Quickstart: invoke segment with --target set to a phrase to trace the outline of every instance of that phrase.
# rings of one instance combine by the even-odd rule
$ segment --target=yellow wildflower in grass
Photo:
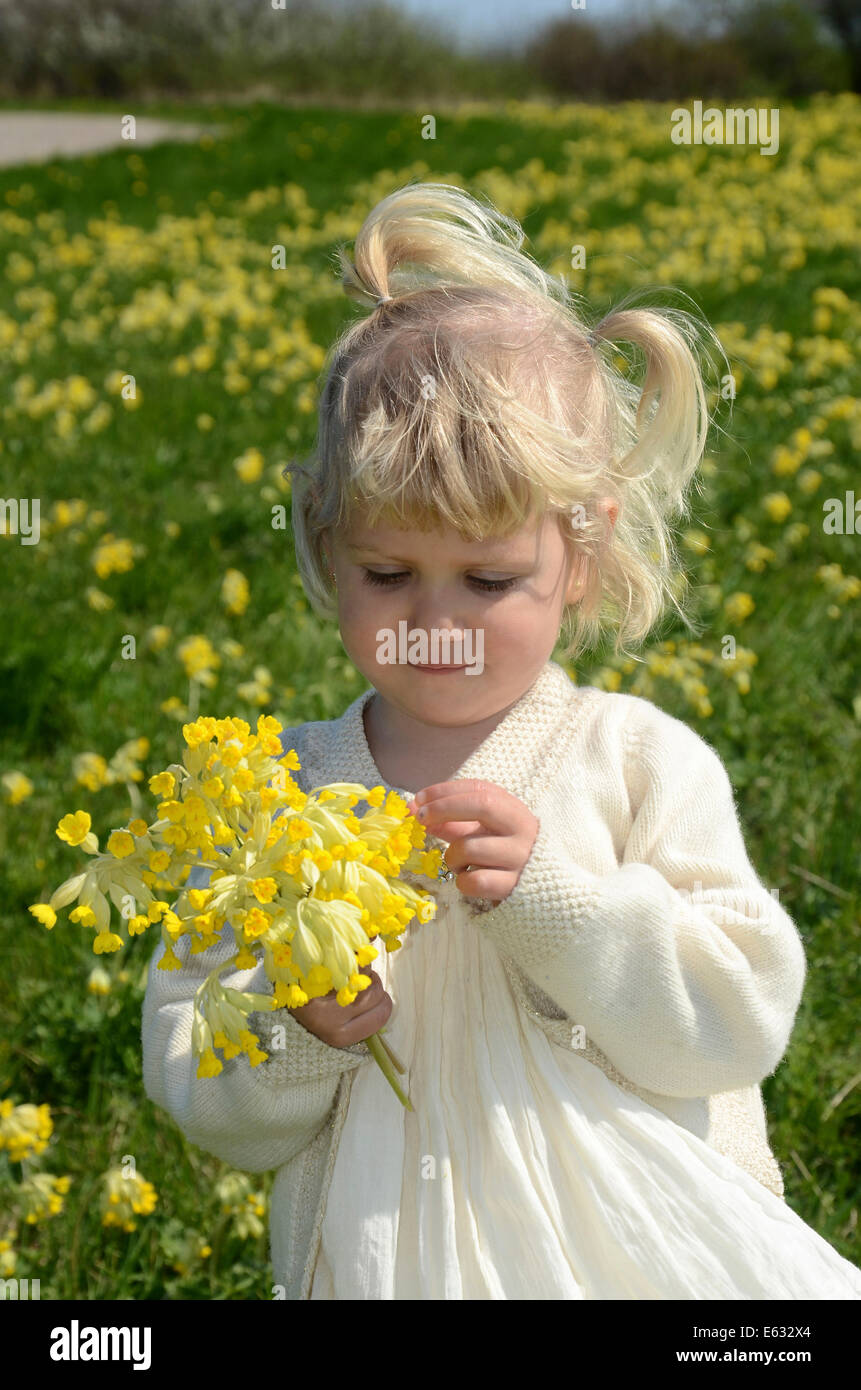
[[[13,806],[17,806],[32,794],[34,789],[33,784],[26,775],[16,770],[5,772],[0,780],[7,793],[6,798],[7,802]]]
[[[138,766],[139,762],[148,755],[150,747],[150,741],[145,736],[138,736],[127,741],[120,746],[111,758],[109,766],[109,773],[114,781],[143,781],[143,775]]]
[[[24,1214],[25,1223],[32,1225],[57,1214],[63,1210],[63,1199],[71,1184],[71,1179],[68,1175],[58,1177],[48,1173],[35,1173],[24,1178],[16,1191],[16,1199]]]
[[[243,1239],[250,1237],[256,1238],[263,1234],[264,1227],[261,1221],[266,1212],[265,1198],[262,1192],[253,1190],[252,1181],[246,1174],[234,1171],[226,1174],[218,1180],[215,1186],[215,1195],[220,1204],[222,1213],[233,1217],[236,1234]]]
[[[762,500],[762,504],[765,508],[771,520],[780,523],[788,516],[792,509],[792,504],[789,498],[784,492],[766,494]]]
[[[201,413],[196,418],[196,423],[198,428],[203,432],[209,432],[213,427],[215,422],[212,416],[206,413]]]
[[[36,1105],[27,1103],[16,1106],[10,1098],[0,1101],[0,1151],[5,1149],[11,1162],[20,1162],[43,1152],[53,1131],[50,1108],[47,1104]]]
[[[70,500],[58,500],[54,505],[52,511],[53,521],[58,528],[65,528],[79,523],[86,517],[87,505],[82,499],[72,499]]]
[[[685,546],[695,554],[700,555],[707,554],[710,549],[710,542],[707,534],[698,530],[688,530],[683,534],[682,539]]]
[[[766,564],[776,559],[775,551],[757,542],[750,542],[745,553],[745,564],[748,569],[758,573],[762,572],[765,568]]]
[[[254,668],[254,681],[240,683],[237,687],[237,694],[243,699],[253,704],[264,705],[270,704],[272,700],[272,675],[267,667],[259,665]]]
[[[208,687],[214,684],[216,679],[215,672],[220,665],[220,658],[207,637],[201,634],[196,634],[184,640],[177,648],[177,653],[184,666],[186,677],[193,679]]]
[[[101,996],[105,996],[111,993],[111,977],[103,967],[96,965],[92,969],[89,975],[87,983],[87,989],[89,993]]]
[[[91,562],[99,578],[103,579],[114,573],[122,573],[131,570],[134,564],[134,549],[132,543],[125,539],[118,539],[111,533],[107,533],[102,538],[92,555]]]
[[[94,586],[88,586],[85,591],[88,606],[95,611],[108,611],[114,607],[115,603],[114,599]]]
[[[164,649],[168,643],[172,634],[171,629],[164,625],[158,624],[150,627],[145,635],[145,644],[148,649],[156,653]]]
[[[120,1227],[127,1232],[135,1231],[137,1225],[136,1216],[152,1214],[158,1200],[154,1185],[137,1174],[125,1175],[122,1168],[116,1166],[103,1174],[101,1179],[100,1208],[102,1225],[106,1227]]]
[[[240,571],[231,568],[226,571],[223,580],[221,590],[221,597],[228,613],[234,615],[242,615],[247,607],[250,594],[250,589],[247,578]]]
[[[111,407],[105,402],[99,402],[93,410],[82,422],[82,427],[85,433],[92,435],[100,433],[109,425],[113,415]]]
[[[97,753],[88,751],[78,755],[73,759],[72,770],[76,782],[91,791],[96,791],[109,783],[108,766],[106,759]]]
[[[751,595],[745,592],[737,592],[727,597],[724,602],[724,610],[730,622],[741,622],[754,611],[755,603]]]
[[[253,447],[248,449],[234,461],[234,467],[241,481],[248,483],[257,482],[262,475],[264,467],[264,458],[259,449]]]
[[[181,722],[186,720],[189,716],[187,706],[176,696],[171,696],[160,703],[160,708],[162,712]]]

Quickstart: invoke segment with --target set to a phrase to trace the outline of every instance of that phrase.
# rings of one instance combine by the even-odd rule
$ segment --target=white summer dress
[[[727,1157],[641,1099],[621,1089],[594,1064],[554,1043],[517,1004],[496,949],[452,880],[436,884],[437,915],[404,931],[401,948],[389,955],[380,941],[374,966],[395,1005],[384,1035],[408,1070],[400,1080],[415,1109],[405,1110],[374,1061],[356,1069],[328,1195],[310,1297],[317,1300],[552,1299],[564,1300],[860,1299],[861,1273],[779,1198]]]

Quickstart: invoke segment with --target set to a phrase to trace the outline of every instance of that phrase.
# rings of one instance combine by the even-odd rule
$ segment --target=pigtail
[[[704,451],[710,420],[699,357],[703,336],[711,333],[688,314],[670,309],[630,308],[619,307],[607,315],[592,331],[596,342],[627,343],[640,350],[645,359],[645,378],[640,388],[624,392],[628,409],[621,412],[621,436],[630,446],[618,463],[627,478],[655,476],[670,508],[683,508],[686,486],[695,473]],[[635,412],[631,417],[631,396],[638,394]],[[651,465],[644,473],[640,471],[649,461]]]
[[[352,261],[341,246],[337,252],[342,286],[350,298],[376,301],[387,295],[392,301],[417,290],[446,286],[485,286],[535,294],[563,301],[566,293],[564,283],[549,274],[521,249],[525,235],[517,221],[450,184],[419,182],[407,184],[377,203],[356,235]]]
[[[690,514],[689,492],[706,446],[710,417],[702,368],[713,347],[723,356],[720,341],[708,325],[696,315],[669,307],[631,307],[635,292],[594,326],[589,339],[594,342],[607,398],[615,404],[608,417],[612,438],[612,459],[607,471],[621,506],[619,521],[597,564],[593,564],[581,611],[577,614],[573,650],[598,637],[599,627],[593,621],[603,603],[613,611],[617,653],[643,640],[670,605],[690,632],[693,628],[677,599],[680,582],[684,586],[683,568],[673,541],[670,521]],[[630,345],[644,362],[641,385],[635,372],[621,372],[602,350],[602,343],[617,349],[619,344]]]

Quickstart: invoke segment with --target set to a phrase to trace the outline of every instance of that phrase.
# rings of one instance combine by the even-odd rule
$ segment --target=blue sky
[[[455,33],[464,46],[494,40],[525,37],[538,30],[549,20],[572,16],[570,0],[392,0],[398,7],[420,19],[431,21],[438,19]],[[659,12],[667,6],[659,0],[586,0],[586,9],[580,12],[594,22],[600,22],[602,17],[617,19],[628,12],[644,19],[651,10]],[[696,6],[696,0],[687,0],[686,8],[691,5]]]

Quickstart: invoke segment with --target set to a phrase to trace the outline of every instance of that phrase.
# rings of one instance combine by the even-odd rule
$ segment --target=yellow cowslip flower
[[[92,791],[96,791],[109,783],[107,760],[99,754],[92,752],[86,752],[74,757],[72,769],[76,782]]]
[[[112,533],[107,533],[98,544],[91,558],[91,562],[99,578],[103,579],[114,573],[128,572],[134,566],[134,549],[131,541],[116,538]]]
[[[100,590],[93,586],[89,586],[85,591],[85,595],[88,605],[95,611],[108,611],[114,607],[115,603],[114,599]]]
[[[160,623],[149,628],[145,636],[145,645],[152,651],[157,653],[164,649],[170,639],[172,632],[170,628]]]
[[[683,534],[682,539],[686,547],[694,553],[698,555],[702,555],[708,553],[710,546],[709,538],[707,534],[698,530],[688,530]]]
[[[767,563],[776,559],[776,552],[771,549],[756,542],[750,542],[746,548],[745,557],[745,564],[748,569],[758,573],[763,571]]]
[[[134,838],[129,832],[120,830],[112,832],[107,843],[107,852],[118,858],[125,858],[134,853],[135,849]]]
[[[24,1215],[25,1222],[31,1225],[57,1214],[63,1210],[63,1197],[68,1192],[72,1179],[68,1176],[57,1177],[48,1173],[36,1173],[26,1176],[16,1190],[16,1198]]]
[[[724,609],[730,621],[735,622],[741,622],[752,613],[755,607],[755,602],[750,594],[743,592],[738,592],[729,596],[724,602]]]
[[[163,956],[159,962],[157,968],[170,971],[182,968],[182,963],[173,951],[171,947],[167,946]]]
[[[270,918],[258,908],[252,908],[241,918],[241,925],[246,936],[253,938],[262,936],[269,927],[270,923]]]
[[[234,461],[234,467],[241,481],[251,483],[259,481],[264,469],[264,457],[258,448],[249,448]],[[246,380],[240,376],[237,380]]]
[[[251,886],[253,894],[261,904],[266,904],[272,902],[278,891],[278,885],[274,879],[270,877],[254,880]]]
[[[102,1224],[108,1227],[118,1226],[128,1233],[136,1229],[135,1216],[151,1214],[158,1200],[154,1186],[138,1174],[126,1174],[122,1168],[117,1167],[109,1170],[102,1175],[100,1201]]]
[[[91,412],[82,420],[82,427],[85,433],[93,435],[102,432],[109,424],[113,415],[111,407],[105,402],[99,402]]]
[[[127,741],[116,751],[111,759],[108,771],[110,779],[115,782],[138,781],[143,780],[143,775],[137,763],[147,755],[150,747],[149,739],[142,737],[138,737]]]
[[[93,950],[96,954],[107,953],[111,953],[122,948],[123,943],[121,937],[115,933],[104,931],[100,931],[95,937],[93,943]]]
[[[7,793],[7,801],[14,806],[19,804],[33,793],[33,783],[21,772],[13,770],[2,775],[2,783]]]
[[[215,670],[220,666],[220,659],[208,638],[198,633],[186,639],[177,647],[177,653],[184,666],[187,677],[196,679],[206,685],[213,683]]]
[[[63,817],[56,828],[56,835],[71,846],[81,845],[90,832],[91,820],[90,815],[82,810],[78,810]]]
[[[772,521],[782,522],[792,510],[792,504],[785,492],[766,494],[761,501]]]
[[[15,1106],[12,1100],[7,1098],[0,1102],[0,1150],[7,1149],[9,1161],[18,1162],[43,1152],[53,1131],[50,1108],[47,1104],[36,1105],[28,1103]]]
[[[235,569],[228,569],[225,573],[221,589],[221,597],[228,613],[239,616],[245,612],[249,601],[250,589],[247,578],[239,571]]]
[[[52,514],[54,522],[59,528],[66,528],[79,523],[85,518],[87,510],[87,503],[81,499],[73,499],[69,500],[59,500],[53,505]]]
[[[169,797],[173,794],[176,784],[176,780],[173,774],[168,771],[164,771],[150,778],[148,783],[149,789],[154,795]]]
[[[93,967],[88,978],[87,985],[87,989],[90,993],[103,996],[110,994],[112,986],[110,975],[99,965]]]
[[[41,903],[29,905],[28,911],[43,925],[49,929],[53,928],[57,919],[56,912],[51,908],[49,904]]]

